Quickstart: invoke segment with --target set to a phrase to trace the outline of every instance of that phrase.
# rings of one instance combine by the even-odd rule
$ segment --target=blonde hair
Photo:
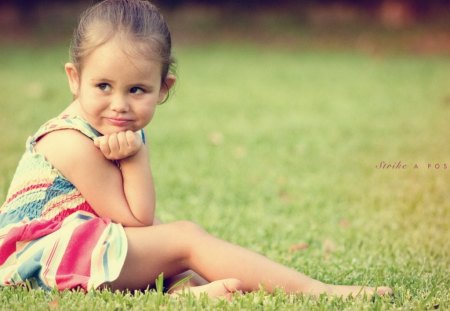
[[[157,8],[152,3],[142,0],[105,0],[89,8],[81,15],[78,26],[75,30],[73,36],[70,51],[71,60],[78,70],[82,70],[83,60],[88,55],[94,50],[115,36],[120,36],[132,43],[128,45],[124,44],[124,48],[132,49],[133,52],[137,52],[144,56],[160,61],[162,65],[162,73],[161,80],[163,84],[167,76],[173,69],[175,61],[172,55],[171,36],[167,24]]]

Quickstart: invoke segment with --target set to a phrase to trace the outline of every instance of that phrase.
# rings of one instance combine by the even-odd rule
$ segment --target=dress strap
[[[41,126],[35,134],[30,138],[30,142],[33,144],[37,142],[41,138],[47,134],[56,130],[71,129],[76,130],[80,132],[91,139],[101,136],[101,134],[91,126],[90,126],[88,122],[78,116],[62,115],[49,120],[45,124]]]
[[[62,115],[49,120],[45,124],[41,126],[35,134],[29,138],[28,144],[32,146],[41,138],[47,134],[56,130],[71,129],[76,130],[93,140],[94,138],[102,136],[102,134],[92,127],[87,121],[82,118],[78,116],[66,115]],[[144,130],[141,130],[140,132],[144,144],[146,143],[146,139]]]

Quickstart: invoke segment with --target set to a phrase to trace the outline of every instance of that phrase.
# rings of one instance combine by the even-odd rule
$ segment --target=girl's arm
[[[148,162],[146,147],[142,145],[135,154],[120,161],[121,169],[111,161],[106,158],[102,151],[93,144],[92,140],[75,130],[58,130],[44,136],[36,145],[36,150],[45,156],[49,162],[63,174],[79,191],[99,216],[109,218],[125,226],[145,226],[152,225],[154,216],[155,204],[155,195],[151,171]]]
[[[148,154],[140,134],[129,131],[102,136],[95,139],[94,143],[108,160],[120,161],[120,168],[123,180],[123,187],[125,196],[131,211],[137,219],[147,224],[151,225],[154,217],[155,201],[155,193],[152,175],[150,167],[148,163]]]

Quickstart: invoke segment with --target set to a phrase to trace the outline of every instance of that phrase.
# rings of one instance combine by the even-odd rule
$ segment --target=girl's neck
[[[67,115],[83,117],[79,104],[78,100],[76,98],[65,110],[64,109],[60,115]]]

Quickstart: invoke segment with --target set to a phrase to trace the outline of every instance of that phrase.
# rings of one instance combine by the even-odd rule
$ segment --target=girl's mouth
[[[128,125],[132,122],[132,120],[123,118],[106,118],[107,122],[108,122],[113,125],[116,126],[120,127],[124,127]]]

